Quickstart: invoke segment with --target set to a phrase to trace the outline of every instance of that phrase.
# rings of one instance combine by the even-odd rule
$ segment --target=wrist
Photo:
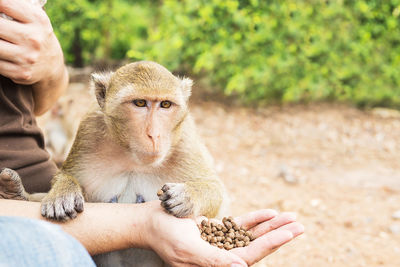
[[[140,204],[137,203],[139,211],[133,215],[135,218],[133,227],[131,227],[131,241],[132,239],[131,247],[138,247],[147,249],[151,249],[153,246],[153,242],[155,238],[155,233],[154,229],[156,229],[155,225],[159,224],[158,215],[161,209],[159,201],[152,201]]]

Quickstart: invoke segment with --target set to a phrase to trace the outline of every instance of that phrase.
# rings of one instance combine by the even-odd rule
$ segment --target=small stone
[[[400,225],[398,224],[394,224],[390,225],[388,229],[390,233],[396,235],[400,235]]]
[[[320,203],[321,202],[320,199],[314,199],[310,201],[310,205],[313,207],[317,207]]]
[[[400,220],[400,210],[395,211],[392,215],[392,218],[396,220]]]
[[[285,165],[282,165],[278,174],[278,177],[282,178],[286,183],[291,184],[297,184],[299,182],[297,178],[293,175],[289,168]]]

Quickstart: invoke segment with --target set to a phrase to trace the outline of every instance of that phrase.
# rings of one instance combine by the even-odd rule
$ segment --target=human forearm
[[[147,248],[142,235],[144,232],[147,215],[152,205],[142,204],[138,205],[130,204],[85,203],[85,211],[79,215],[76,219],[66,222],[61,222],[49,221],[59,225],[68,233],[75,237],[92,255],[104,252],[132,247],[136,247]],[[40,203],[23,201],[7,200],[0,199],[0,216],[18,216],[31,218],[35,219],[46,220],[40,213]]]

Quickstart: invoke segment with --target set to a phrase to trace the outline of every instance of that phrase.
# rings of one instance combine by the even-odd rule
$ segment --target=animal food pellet
[[[250,242],[254,239],[251,233],[238,226],[233,220],[231,216],[222,218],[222,224],[219,224],[205,220],[203,220],[199,226],[198,226],[200,230],[202,239],[210,243],[211,245],[228,250],[238,247],[248,246]]]

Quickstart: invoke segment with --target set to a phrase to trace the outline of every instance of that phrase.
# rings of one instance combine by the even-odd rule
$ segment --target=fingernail
[[[231,267],[243,267],[243,265],[239,263],[233,263],[232,262]]]

